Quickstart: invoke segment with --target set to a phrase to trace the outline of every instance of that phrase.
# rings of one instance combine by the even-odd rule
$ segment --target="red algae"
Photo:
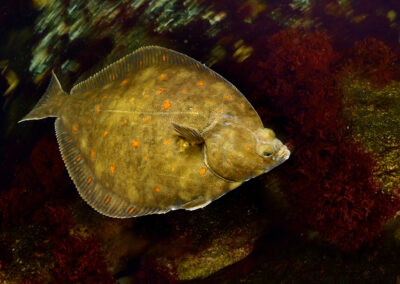
[[[68,203],[73,188],[69,181],[59,153],[55,139],[44,137],[37,143],[29,157],[16,166],[15,177],[9,190],[0,190],[0,222],[3,233],[0,245],[0,269],[5,268],[12,275],[18,272],[20,283],[47,283],[48,281],[60,283],[116,283],[108,271],[104,256],[99,247],[100,243],[95,237],[81,238],[71,233],[75,223],[71,216],[71,211]],[[46,156],[44,152],[51,152]],[[21,265],[25,267],[21,271]],[[32,236],[36,236],[33,241]],[[2,246],[3,242],[6,246]]]
[[[383,223],[395,215],[400,206],[399,198],[382,192],[379,182],[375,181],[374,169],[375,159],[371,154],[367,153],[352,138],[342,113],[342,96],[337,69],[338,57],[335,53],[326,34],[318,31],[310,32],[288,29],[271,36],[267,43],[268,54],[258,64],[257,70],[252,74],[251,79],[258,87],[252,95],[254,100],[263,105],[271,106],[269,110],[272,118],[283,122],[285,133],[295,148],[287,167],[286,176],[294,202],[304,214],[308,224],[345,251],[355,250],[363,244],[372,240],[381,232]]]
[[[82,239],[76,236],[70,235],[63,239],[55,239],[52,251],[55,260],[54,267],[52,270],[52,275],[57,283],[114,283],[116,282],[108,272],[106,264],[103,259],[104,257],[99,247],[98,241],[94,238]]]
[[[349,72],[352,76],[359,77],[367,80],[375,86],[380,87],[390,84],[392,80],[396,77],[396,73],[395,64],[398,60],[397,56],[385,43],[374,38],[368,38],[361,41],[356,41],[350,53],[345,71]]]

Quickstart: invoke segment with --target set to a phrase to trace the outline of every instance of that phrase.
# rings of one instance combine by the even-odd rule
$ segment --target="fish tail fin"
[[[47,89],[45,93],[38,102],[32,110],[24,117],[18,122],[21,122],[31,120],[35,120],[42,119],[48,117],[57,117],[60,112],[60,108],[64,99],[62,98],[68,95],[63,90],[58,79],[53,70],[51,80]]]

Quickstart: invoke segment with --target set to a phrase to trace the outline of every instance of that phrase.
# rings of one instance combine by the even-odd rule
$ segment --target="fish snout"
[[[275,156],[273,158],[274,161],[279,162],[281,163],[285,161],[289,158],[291,153],[287,146],[283,145],[279,148],[279,149]]]

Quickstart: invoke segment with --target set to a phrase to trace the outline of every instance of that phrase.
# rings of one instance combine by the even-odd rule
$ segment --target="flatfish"
[[[249,179],[269,171],[289,158],[290,152],[275,135],[272,130],[264,127],[257,113],[241,92],[224,78],[196,60],[172,50],[155,46],[147,46],[135,51],[74,86],[68,95],[62,88],[54,73],[47,91],[31,112],[20,121],[41,119],[48,117],[56,117],[55,124],[57,138],[62,156],[69,174],[82,198],[97,211],[107,216],[123,218],[166,212],[182,208],[192,210],[203,207]]]

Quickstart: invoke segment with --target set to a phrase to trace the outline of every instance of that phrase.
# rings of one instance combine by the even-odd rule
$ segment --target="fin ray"
[[[204,140],[200,132],[195,129],[177,124],[178,123],[171,122],[175,131],[190,143],[195,144],[200,144],[204,143]]]

